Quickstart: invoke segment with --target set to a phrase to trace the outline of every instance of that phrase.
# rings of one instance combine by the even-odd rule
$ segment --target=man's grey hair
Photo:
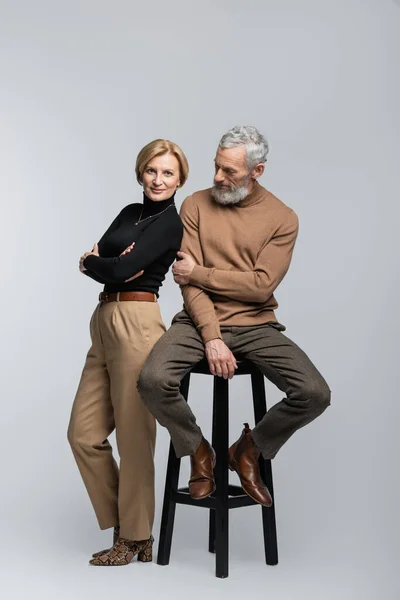
[[[246,159],[249,170],[253,169],[257,164],[266,162],[269,150],[269,146],[267,140],[256,128],[252,126],[237,125],[225,133],[222,137],[219,143],[220,148],[230,148],[240,146],[245,146],[246,150]]]

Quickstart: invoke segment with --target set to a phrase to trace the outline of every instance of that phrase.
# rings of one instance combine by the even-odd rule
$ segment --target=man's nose
[[[220,169],[218,169],[215,174],[214,179],[215,183],[222,183],[224,180],[224,175],[222,170]]]

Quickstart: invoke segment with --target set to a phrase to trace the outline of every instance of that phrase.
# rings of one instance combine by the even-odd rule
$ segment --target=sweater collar
[[[143,193],[143,213],[142,217],[154,216],[162,212],[172,204],[174,204],[175,195],[175,191],[174,194],[169,198],[165,200],[158,201],[154,201],[147,197],[145,193]]]
[[[239,208],[247,207],[252,205],[258,202],[261,198],[265,196],[266,189],[257,182],[259,181],[255,181],[252,192],[237,204],[235,206]]]

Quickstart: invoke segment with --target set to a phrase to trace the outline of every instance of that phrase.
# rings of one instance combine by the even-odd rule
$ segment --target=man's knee
[[[137,384],[137,388],[144,402],[150,393],[153,386],[156,385],[157,375],[156,377],[156,372],[151,369],[148,365],[148,361],[146,361],[143,367],[138,380]]]
[[[143,400],[146,405],[152,404],[156,397],[163,396],[167,389],[167,380],[166,373],[160,364],[155,361],[148,359],[145,363],[140,374],[137,385],[137,388]]]
[[[321,376],[307,379],[299,386],[293,394],[288,394],[289,403],[291,400],[299,407],[302,405],[304,409],[316,416],[324,412],[324,410],[331,404],[331,392],[324,378]]]
[[[312,379],[305,382],[300,390],[300,398],[307,402],[312,410],[319,414],[323,412],[331,403],[331,391],[324,379],[322,377],[319,379]]]

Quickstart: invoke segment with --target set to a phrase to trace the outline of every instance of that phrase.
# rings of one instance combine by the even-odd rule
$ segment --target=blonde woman
[[[157,300],[159,289],[180,248],[183,228],[174,203],[176,189],[187,181],[188,163],[183,151],[171,141],[158,139],[145,146],[139,153],[136,163],[137,182],[144,187],[143,203],[130,204],[121,211],[92,251],[82,255],[79,265],[81,272],[104,285],[90,323],[92,345],[88,353],[72,410],[68,433],[68,439],[97,517],[101,529],[114,527],[114,546],[94,554],[90,564],[102,566],[126,565],[137,555],[140,562],[152,561],[152,528],[154,516],[154,454],[156,430],[154,417],[149,413],[137,391],[137,381],[143,365],[153,346],[165,331]],[[115,428],[120,462],[118,467],[107,438]]]

